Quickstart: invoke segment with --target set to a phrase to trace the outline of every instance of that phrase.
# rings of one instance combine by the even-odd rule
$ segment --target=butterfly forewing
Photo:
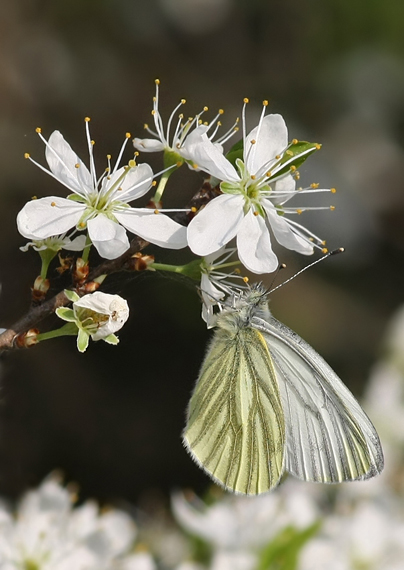
[[[184,442],[194,459],[218,482],[230,490],[246,494],[257,494],[267,491],[276,486],[283,472],[283,459],[285,443],[285,425],[280,393],[273,363],[263,335],[257,329],[246,327],[238,330],[235,335],[229,335],[219,329],[216,333],[203,365],[189,405],[187,425],[184,434]]]
[[[337,482],[370,478],[383,470],[383,457],[380,442],[374,427],[354,397],[330,367],[310,346],[291,330],[271,317],[268,321],[256,319],[256,326],[264,335],[272,358],[279,384],[286,426],[285,470],[303,480],[322,482]]]

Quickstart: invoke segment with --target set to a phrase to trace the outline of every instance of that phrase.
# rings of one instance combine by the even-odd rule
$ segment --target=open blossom
[[[37,490],[27,493],[20,502],[16,518],[6,508],[0,508],[0,568],[8,570],[136,570],[142,566],[135,566],[136,560],[126,556],[133,544],[137,531],[132,519],[123,511],[113,510],[100,514],[98,505],[90,501],[74,509],[73,504],[74,496],[54,479],[47,479]]]
[[[237,246],[239,258],[248,270],[257,273],[272,272],[278,267],[278,260],[272,249],[270,231],[282,246],[303,254],[311,254],[315,246],[323,249],[324,242],[298,223],[288,218],[288,214],[299,214],[310,208],[286,206],[290,199],[305,192],[330,191],[317,188],[317,183],[310,188],[297,190],[293,175],[297,169],[292,163],[314,151],[319,146],[306,144],[304,148],[295,140],[289,146],[287,128],[282,117],[276,114],[265,116],[266,102],[258,125],[247,136],[245,130],[245,109],[246,99],[243,110],[243,159],[236,158],[236,168],[210,140],[203,128],[197,127],[187,138],[184,145],[184,152],[188,159],[193,161],[196,167],[208,173],[222,182],[220,186],[223,194],[215,198],[202,210],[198,213],[188,226],[188,245],[195,254],[202,256],[209,255],[228,243],[232,238],[237,237]],[[293,151],[293,145],[302,150]]]
[[[137,150],[145,152],[155,152],[164,151],[175,154],[179,160],[188,158],[188,154],[185,150],[185,144],[187,136],[197,127],[204,132],[210,141],[222,150],[222,146],[238,129],[237,125],[238,121],[225,133],[221,136],[217,136],[221,123],[219,119],[224,111],[220,110],[214,119],[208,123],[202,124],[201,115],[209,110],[205,106],[202,111],[194,117],[190,117],[184,121],[184,115],[180,112],[176,117],[176,114],[182,106],[186,103],[186,99],[181,99],[180,103],[175,107],[168,120],[166,128],[164,128],[164,123],[159,110],[159,89],[160,81],[155,79],[156,91],[153,100],[153,107],[152,114],[155,126],[155,130],[150,129],[148,124],[145,124],[145,128],[154,138],[134,138],[133,141],[134,146]]]
[[[62,307],[57,309],[56,314],[62,319],[70,323],[74,323],[76,327],[72,332],[72,334],[78,331],[77,344],[79,352],[84,352],[87,348],[90,336],[94,341],[103,340],[111,344],[118,344],[118,339],[115,334],[125,323],[129,316],[129,308],[126,300],[118,295],[107,294],[99,291],[89,294],[82,298],[72,291],[65,291],[65,293],[73,303],[73,309]]]
[[[108,167],[99,179],[96,174],[93,155],[93,143],[89,131],[89,119],[85,118],[86,130],[90,161],[90,170],[86,167],[63,137],[59,131],[54,131],[47,142],[41,134],[41,129],[36,129],[46,146],[45,152],[50,171],[35,162],[39,167],[59,181],[73,193],[68,199],[54,196],[31,200],[25,205],[18,215],[17,222],[20,233],[31,240],[42,240],[51,236],[63,234],[75,226],[79,231],[87,228],[89,237],[101,256],[108,259],[114,259],[130,248],[126,229],[144,239],[162,247],[176,249],[186,246],[186,229],[159,211],[146,208],[132,208],[129,203],[145,195],[152,186],[153,172],[148,164],[137,165],[133,159],[128,166],[118,167],[127,142],[130,137],[128,133],[113,170],[110,165],[110,156],[108,156]]]

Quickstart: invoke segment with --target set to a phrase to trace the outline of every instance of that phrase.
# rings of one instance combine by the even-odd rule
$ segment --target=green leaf
[[[316,535],[319,530],[322,522],[318,521],[303,530],[299,530],[292,526],[286,527],[262,550],[257,570],[297,570],[298,566],[299,558],[300,553],[303,547],[310,539]]]
[[[109,344],[116,345],[119,343],[119,339],[115,334],[111,334],[101,339],[103,340]]]
[[[312,143],[304,141],[299,141],[295,143],[291,143],[288,149],[284,153],[277,164],[272,170],[277,170],[272,177],[277,177],[290,171],[291,167],[295,167],[296,170],[301,166],[310,155],[321,147],[316,143]],[[285,165],[283,169],[278,170],[279,165]],[[271,180],[270,176],[269,180]]]
[[[239,159],[243,160],[243,139],[242,139],[235,143],[229,151],[225,156],[229,161],[232,165],[236,167],[236,160]]]
[[[70,290],[64,290],[64,293],[68,299],[72,302],[75,302],[79,300],[80,298],[78,294],[74,291]]]
[[[61,308],[57,308],[55,312],[56,312],[57,316],[62,319],[69,322],[75,322],[76,318],[73,310],[69,308],[65,307],[59,307]]]
[[[77,347],[79,351],[79,352],[83,353],[87,349],[89,342],[89,334],[85,331],[83,329],[79,329],[77,339]]]

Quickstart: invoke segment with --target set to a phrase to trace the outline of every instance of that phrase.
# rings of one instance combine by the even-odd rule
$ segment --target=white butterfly
[[[218,483],[227,489],[238,493],[254,495],[268,491],[276,487],[285,471],[303,480],[328,483],[369,479],[383,470],[383,454],[376,430],[354,397],[327,363],[304,341],[295,333],[271,316],[265,292],[261,286],[256,286],[247,291],[233,296],[230,306],[224,308],[218,316],[217,327],[200,372],[188,409],[186,427],[183,434],[184,444],[194,460]]]

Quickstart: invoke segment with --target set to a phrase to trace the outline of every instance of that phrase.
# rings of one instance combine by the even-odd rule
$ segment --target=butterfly
[[[267,295],[261,284],[233,295],[229,304],[218,314],[215,333],[207,352],[187,412],[187,421],[183,436],[183,443],[193,459],[214,481],[230,491],[254,496],[277,487],[285,471],[304,481],[331,483],[369,479],[382,471],[384,463],[382,449],[377,432],[358,402],[336,374],[315,350],[295,333],[272,316],[268,307]]]

